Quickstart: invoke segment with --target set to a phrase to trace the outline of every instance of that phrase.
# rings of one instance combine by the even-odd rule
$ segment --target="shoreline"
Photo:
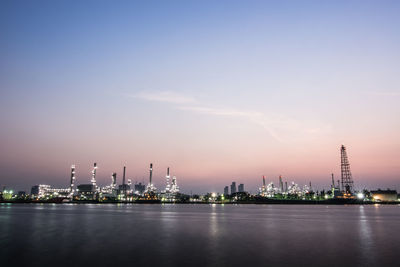
[[[173,204],[194,205],[198,204],[203,205],[215,204],[220,205],[236,205],[240,204],[249,205],[377,205],[400,205],[400,202],[377,202],[369,201],[347,200],[342,199],[320,200],[322,201],[314,200],[283,200],[269,199],[271,200],[257,201],[247,201],[225,202],[165,202],[154,200],[156,201],[133,201],[129,202],[117,201],[102,202],[96,201],[73,201],[69,202],[51,201],[0,201],[0,204],[66,204],[154,204],[152,205],[158,204],[162,205],[167,204]]]

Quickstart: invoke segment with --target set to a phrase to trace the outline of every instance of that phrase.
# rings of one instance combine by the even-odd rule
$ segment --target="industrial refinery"
[[[117,186],[117,173],[113,172],[110,177],[110,184],[102,187],[97,184],[96,176],[98,167],[97,163],[94,163],[90,175],[90,183],[75,186],[76,180],[76,166],[72,164],[70,174],[70,183],[68,188],[53,188],[49,185],[41,184],[32,186],[30,197],[31,201],[72,202],[153,202],[161,199],[165,202],[175,202],[179,193],[179,188],[176,176],[170,177],[170,167],[167,168],[166,179],[166,188],[159,193],[153,183],[153,164],[150,162],[149,173],[149,180],[147,185],[140,183],[132,184],[131,179],[126,179],[127,166],[123,166],[122,183]]]
[[[103,186],[99,186],[96,179],[98,164],[94,163],[89,175],[89,183],[83,183],[76,185],[77,179],[76,166],[71,164],[69,186],[65,188],[54,188],[50,185],[40,184],[32,186],[30,195],[23,192],[16,193],[12,190],[3,189],[0,195],[0,202],[29,202],[76,203],[218,203],[222,204],[235,203],[257,203],[316,204],[355,204],[384,203],[399,203],[400,197],[395,190],[355,190],[354,181],[351,173],[349,160],[347,154],[346,148],[343,144],[340,148],[341,168],[341,175],[339,180],[335,180],[334,174],[330,174],[330,189],[318,191],[313,189],[312,182],[302,186],[279,175],[276,186],[273,181],[267,182],[267,177],[262,174],[261,185],[256,194],[250,194],[246,191],[243,182],[237,186],[234,180],[230,186],[225,186],[222,193],[215,192],[202,195],[185,194],[181,193],[177,181],[177,177],[170,174],[170,168],[166,168],[165,185],[161,185],[162,190],[158,190],[153,181],[153,163],[149,163],[148,184],[136,183],[132,185],[132,180],[126,178],[127,167],[123,166],[121,184],[117,184],[117,172],[113,172],[110,177],[110,184]]]

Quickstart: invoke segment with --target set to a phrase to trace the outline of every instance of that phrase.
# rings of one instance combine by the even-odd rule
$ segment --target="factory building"
[[[383,201],[384,202],[388,202],[397,201],[398,197],[397,191],[395,190],[389,190],[391,189],[383,190],[380,189],[376,190],[370,191],[372,197],[374,201],[378,201],[379,202]]]
[[[96,191],[96,186],[93,184],[81,184],[77,186],[77,191],[79,194],[81,198],[88,199],[95,199]]]
[[[44,197],[48,189],[52,188],[51,187],[50,185],[33,185],[31,189],[31,195],[35,197],[40,198]]]
[[[64,188],[60,189],[56,188],[51,188],[51,186],[49,185],[36,185],[31,187],[31,194],[33,198],[51,198],[62,197],[66,197],[69,195],[70,191],[70,189],[68,188]]]

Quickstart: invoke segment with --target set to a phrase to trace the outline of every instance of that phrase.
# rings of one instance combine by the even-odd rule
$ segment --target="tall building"
[[[238,188],[238,192],[245,192],[244,189],[244,184],[239,184]]]
[[[226,186],[224,188],[224,195],[229,195],[229,188],[230,187]]]
[[[236,182],[232,182],[231,187],[231,194],[233,194],[237,192],[236,186]]]
[[[284,190],[283,186],[283,182],[281,174],[279,177],[279,187],[280,193],[283,193]]]

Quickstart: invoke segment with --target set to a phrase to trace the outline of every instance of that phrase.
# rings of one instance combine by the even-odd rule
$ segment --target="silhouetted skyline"
[[[247,189],[254,191],[261,185],[262,174],[276,183],[280,174],[287,180],[306,185],[311,180],[316,187],[327,187],[330,183],[330,172],[340,176],[340,145],[346,145],[356,188],[399,188],[400,158],[399,82],[400,48],[400,3],[396,1],[87,1],[0,1],[0,56],[0,140],[0,184],[26,190],[38,182],[62,187],[68,185],[70,164],[76,164],[78,184],[90,181],[90,171],[93,161],[99,164],[97,177],[99,184],[109,183],[111,173],[116,172],[120,178],[122,166],[127,166],[127,178],[140,182],[147,177],[148,162],[154,162],[154,184],[164,184],[165,169],[170,166],[179,179],[182,192],[205,192],[220,191],[232,181],[245,184]]]

